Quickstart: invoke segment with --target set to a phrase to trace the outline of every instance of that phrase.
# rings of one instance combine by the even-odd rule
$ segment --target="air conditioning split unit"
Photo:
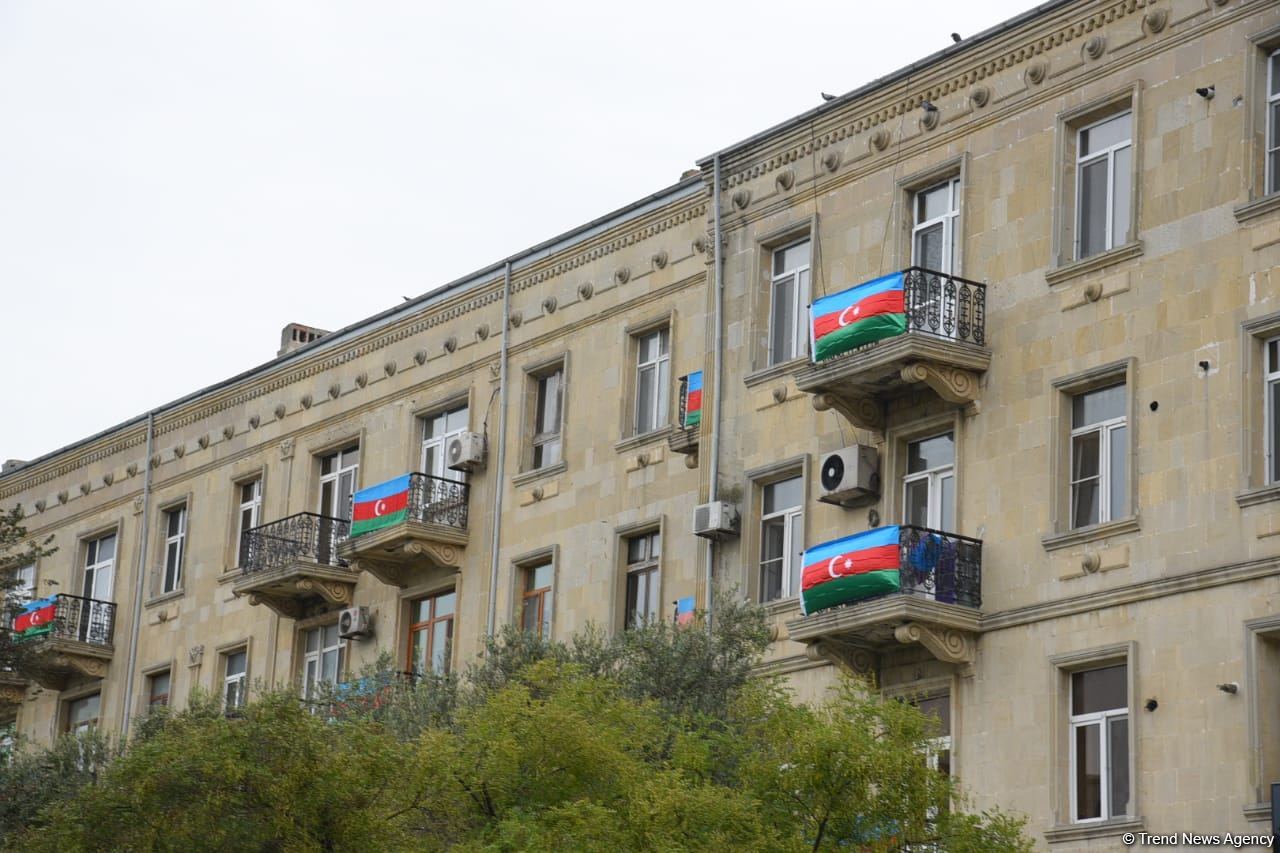
[[[486,441],[484,436],[478,433],[470,432],[463,432],[448,440],[446,448],[446,462],[449,469],[460,471],[473,471],[483,466],[486,452]]]
[[[340,638],[351,639],[369,636],[371,633],[369,607],[358,606],[342,609],[338,623],[338,631]]]
[[[693,530],[695,535],[710,539],[723,539],[739,535],[740,525],[739,513],[734,505],[724,502],[713,502],[697,506],[694,513]]]
[[[834,452],[823,458],[820,471],[821,501],[838,505],[847,506],[861,499],[878,497],[881,489],[880,460],[876,447],[861,445],[855,445]]]

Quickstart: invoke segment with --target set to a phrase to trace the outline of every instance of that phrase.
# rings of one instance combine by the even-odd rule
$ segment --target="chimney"
[[[4,461],[0,467],[0,476],[6,475],[17,470],[26,464],[27,460],[9,459]]]
[[[683,181],[701,174],[702,170],[698,168],[694,168],[683,171],[679,179]]]
[[[281,345],[276,357],[283,356],[295,350],[328,334],[328,331],[298,323],[290,323],[283,328],[281,335]]]

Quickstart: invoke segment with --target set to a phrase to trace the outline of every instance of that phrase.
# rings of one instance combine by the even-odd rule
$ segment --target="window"
[[[448,411],[422,418],[422,441],[420,463],[420,471],[428,475],[459,482],[465,481],[465,473],[448,468],[446,455],[448,440],[468,430],[469,426],[469,413],[467,405],[463,405]]]
[[[411,602],[411,623],[409,631],[409,670],[417,673],[432,672],[442,674],[449,672],[452,641],[457,599],[456,591],[445,592]]]
[[[95,693],[75,700],[69,701],[66,707],[66,733],[78,734],[97,727],[99,721],[100,703],[100,694]]]
[[[342,450],[322,457],[320,461],[321,467],[319,515],[328,517],[349,520],[351,511],[351,500],[356,488],[359,460],[359,445],[353,445]]]
[[[1070,508],[1072,529],[1110,521],[1125,516],[1128,507],[1126,467],[1128,463],[1126,405],[1126,385],[1120,384],[1075,395],[1072,399],[1072,420],[1070,462]]]
[[[223,653],[223,691],[224,709],[231,709],[245,706],[247,699],[247,650],[240,649]]]
[[[314,699],[321,684],[335,684],[342,669],[342,657],[345,644],[338,634],[338,627],[336,623],[306,631],[305,633],[303,684],[303,694],[306,699]]]
[[[810,241],[806,240],[773,250],[771,263],[770,296],[769,364],[778,364],[806,354],[809,339],[808,316],[810,265]]]
[[[249,543],[244,534],[261,523],[262,491],[262,478],[257,478],[238,485],[239,501],[236,543],[237,541],[237,566],[243,566],[247,563]]]
[[[767,484],[762,491],[760,578],[760,601],[767,602],[798,594],[804,546],[803,527],[803,505],[804,495],[803,476],[795,477]]]
[[[1267,85],[1266,152],[1265,156],[1266,193],[1270,194],[1280,190],[1280,50],[1276,50],[1268,56]]]
[[[641,435],[661,428],[667,424],[668,419],[670,371],[670,331],[666,327],[636,336],[635,418],[634,429],[636,435]]]
[[[1074,822],[1101,820],[1130,814],[1128,695],[1127,665],[1120,664],[1071,673],[1070,698],[1070,714],[1071,813]]]
[[[1077,136],[1076,149],[1076,259],[1080,260],[1122,245],[1127,241],[1130,222],[1130,207],[1132,196],[1132,111],[1127,111],[1080,129]]]
[[[532,470],[555,465],[562,460],[562,429],[564,370],[561,365],[550,372],[534,377],[536,385],[533,418],[532,457]]]
[[[113,593],[114,566],[117,535],[113,533],[86,542],[82,593],[83,597],[102,601],[110,601]]]
[[[165,539],[164,544],[164,565],[161,594],[180,590],[182,584],[182,569],[184,556],[187,521],[187,508],[185,504],[163,511],[162,520]]]
[[[1266,482],[1270,484],[1280,483],[1280,338],[1273,338],[1265,342],[1264,412],[1266,443]]]
[[[19,604],[24,604],[34,599],[36,594],[35,564],[28,564],[17,567],[14,571],[14,578],[15,582],[11,593]]]
[[[526,632],[537,635],[544,639],[550,639],[552,604],[553,563],[549,561],[540,564],[527,566],[522,569],[521,628]]]
[[[937,735],[928,741],[927,750],[929,767],[945,775],[950,775],[952,743],[951,730],[951,706],[949,692],[935,696],[919,700],[915,704],[924,715],[935,718],[939,725]]]
[[[913,198],[912,265],[939,272],[950,274],[956,273],[956,247],[960,186],[959,178],[954,178],[915,193]]]
[[[948,432],[941,435],[909,442],[907,446],[906,474],[903,479],[903,523],[952,533],[955,529],[955,460],[954,433]]]
[[[626,538],[626,586],[624,612],[624,624],[626,628],[639,627],[656,622],[660,617],[659,584],[659,563],[661,552],[661,533],[656,531]]]
[[[171,678],[170,669],[151,674],[147,679],[148,693],[148,710],[169,705]]]

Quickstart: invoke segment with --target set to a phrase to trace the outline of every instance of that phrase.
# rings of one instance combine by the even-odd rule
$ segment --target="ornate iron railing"
[[[100,646],[110,646],[112,642],[116,607],[116,603],[67,594],[57,594],[54,614],[47,631],[36,630],[25,636],[33,639],[44,637],[77,641]]]
[[[408,517],[418,521],[435,523],[466,530],[468,523],[469,484],[424,473],[411,473],[408,500]]]
[[[948,274],[917,267],[911,267],[903,271],[904,299],[908,333],[923,333],[946,339],[985,346],[985,285]]]
[[[246,555],[240,571],[245,574],[282,567],[296,560],[305,560],[332,566],[346,566],[345,562],[338,557],[337,544],[349,535],[350,521],[308,513],[299,513],[243,532],[242,553]]]
[[[904,525],[899,528],[900,562],[899,577],[901,594],[924,596],[935,601],[977,608],[981,607],[981,540],[921,527]]]

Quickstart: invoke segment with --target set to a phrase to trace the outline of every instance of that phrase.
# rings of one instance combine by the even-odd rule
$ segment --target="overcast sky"
[[[820,104],[819,92],[842,93],[949,45],[952,30],[969,36],[1031,7],[1033,0],[800,3],[750,2],[541,3],[231,2],[0,0],[0,347],[5,373],[0,409],[0,458],[34,458],[274,357],[281,327],[292,320],[335,330],[671,184],[699,157]]]

